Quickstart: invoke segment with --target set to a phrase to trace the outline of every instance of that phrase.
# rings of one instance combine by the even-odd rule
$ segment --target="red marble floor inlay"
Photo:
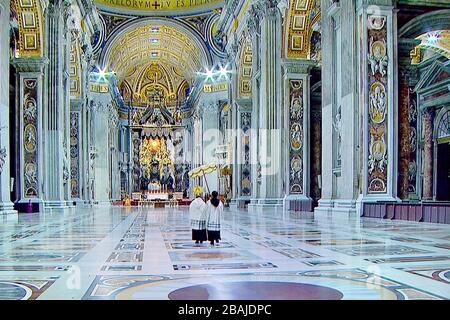
[[[343,294],[339,291],[331,288],[308,284],[284,282],[246,281],[245,281],[243,282],[230,282],[198,285],[182,288],[171,292],[168,297],[172,300],[339,300],[343,298]]]

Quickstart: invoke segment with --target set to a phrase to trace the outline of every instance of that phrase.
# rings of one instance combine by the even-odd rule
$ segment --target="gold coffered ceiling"
[[[223,6],[225,0],[95,0],[97,7],[105,11],[114,13],[147,16],[161,16],[184,15],[199,13],[213,10]]]
[[[149,98],[157,92],[163,96],[168,102],[173,103],[181,101],[185,98],[187,88],[192,87],[199,72],[203,72],[212,66],[212,58],[201,36],[184,23],[173,19],[163,18],[144,18],[131,21],[123,26],[110,36],[102,52],[99,62],[99,67],[116,73],[119,86],[123,92],[125,99],[130,100],[132,94],[134,103],[145,105]]]
[[[135,73],[152,64],[158,64],[163,65],[169,68],[174,68],[187,79],[190,80],[196,76],[197,72],[202,71],[208,64],[208,60],[200,46],[194,41],[190,35],[183,31],[172,26],[151,23],[137,27],[123,34],[116,38],[111,46],[106,59],[107,69],[115,71],[119,79],[132,76]]]

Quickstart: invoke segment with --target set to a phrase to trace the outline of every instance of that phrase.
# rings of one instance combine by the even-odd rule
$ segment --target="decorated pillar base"
[[[70,207],[66,201],[44,201],[44,208],[47,209],[57,209],[55,208],[62,209],[67,209]]]
[[[281,199],[272,198],[270,199],[252,199],[251,201],[248,205],[248,211],[251,212],[255,212],[259,213],[264,212],[282,212],[284,209],[284,199],[280,198]]]
[[[315,214],[331,214],[334,206],[334,200],[328,199],[320,199],[318,202],[318,207],[315,208],[314,211]]]
[[[237,198],[239,199],[232,199],[230,203],[230,208],[235,209],[233,210],[238,210],[245,209],[245,205],[251,200],[247,199]]]
[[[312,198],[305,196],[301,196],[289,195],[291,196],[287,196],[284,200],[284,206],[285,210],[296,211],[308,212],[312,212],[313,210],[313,202]]]
[[[14,215],[18,213],[18,211],[14,209],[14,204],[11,202],[1,202],[0,205],[0,216],[3,215]]]
[[[96,201],[93,201],[93,205],[100,207],[109,207],[111,206],[111,202],[108,200],[100,200]]]
[[[355,215],[357,214],[356,205],[357,201],[353,199],[339,199],[334,201],[334,206],[332,210],[333,212],[340,213]]]

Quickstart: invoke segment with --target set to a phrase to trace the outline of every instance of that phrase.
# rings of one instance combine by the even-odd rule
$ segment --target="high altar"
[[[183,128],[181,122],[180,103],[159,87],[149,87],[143,90],[142,95],[132,102],[133,106],[129,111],[129,125],[131,138],[130,157],[132,161],[132,191],[135,196],[140,193],[142,200],[167,200],[174,197],[181,198],[184,191],[189,188],[189,181],[187,175],[190,166],[183,163]]]

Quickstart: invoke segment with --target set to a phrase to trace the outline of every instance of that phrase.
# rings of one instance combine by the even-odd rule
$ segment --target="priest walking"
[[[190,221],[192,229],[192,240],[195,240],[196,244],[202,243],[207,240],[206,222],[207,214],[207,208],[206,204],[202,198],[203,191],[201,187],[196,186],[193,191],[196,198],[192,202],[189,207]]]

